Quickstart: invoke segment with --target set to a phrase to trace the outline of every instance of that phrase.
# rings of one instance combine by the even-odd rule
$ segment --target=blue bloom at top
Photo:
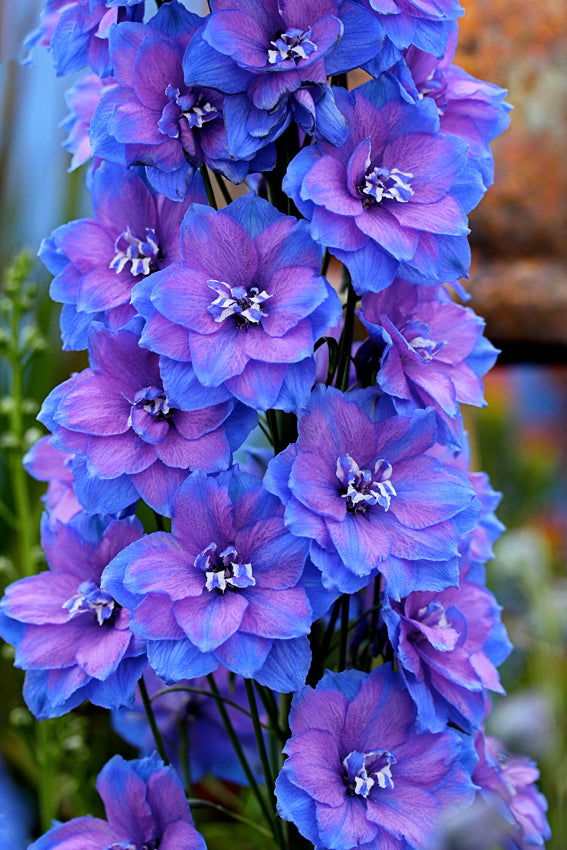
[[[181,783],[173,768],[165,765],[155,753],[147,758],[128,761],[117,755],[106,764],[99,775],[96,786],[105,806],[106,820],[89,816],[75,818],[67,823],[57,824],[30,846],[29,850],[118,850],[189,850],[206,850],[204,839],[196,829]]]
[[[26,37],[25,45],[31,49],[37,44],[48,48],[52,54],[57,76],[68,75],[89,65],[100,78],[112,74],[113,66],[109,56],[108,33],[113,24],[129,21],[142,21],[144,13],[144,0],[47,0],[46,6],[41,15],[39,26]]]
[[[458,0],[358,0],[365,8],[373,10],[385,32],[385,39],[374,59],[364,65],[365,70],[377,77],[402,58],[405,50],[413,46],[438,58],[443,56],[457,19],[463,15],[464,11]]]
[[[337,145],[341,144],[348,133],[345,122],[336,106],[326,77],[358,67],[364,61],[373,58],[383,40],[383,29],[375,14],[352,0],[244,0],[215,0],[211,5],[212,13],[188,47],[184,59],[186,83],[210,86],[226,93],[225,115],[230,149],[236,157],[278,138],[293,117],[306,133],[320,135]]]
[[[223,115],[223,94],[208,87],[185,85],[182,66],[184,50],[203,20],[189,12],[176,0],[168,0],[147,25],[134,23],[115,27],[110,34],[110,53],[114,66],[114,75],[120,85],[104,95],[93,117],[91,127],[91,142],[94,154],[123,165],[142,164],[146,166],[149,181],[160,192],[173,200],[181,200],[185,197],[194,169],[205,164],[237,183],[241,182],[250,171],[260,171],[273,166],[273,157],[252,162],[255,153],[236,162],[228,151]]]
[[[475,761],[472,749],[454,729],[435,734],[415,731],[415,708],[399,677],[388,664],[368,674],[353,670],[337,674],[327,671],[315,690],[307,687],[294,696],[290,717],[291,736],[284,748],[287,757],[276,783],[278,810],[282,818],[293,821],[301,833],[318,848],[333,850],[428,850],[436,838],[443,816],[470,803],[474,794],[470,774]]]
[[[308,542],[294,537],[284,526],[282,504],[255,479],[235,468],[213,477],[194,471],[176,494],[172,515],[172,534],[155,532],[127,549],[108,566],[102,583],[106,589],[133,609],[134,630],[147,639],[150,663],[159,676],[170,683],[210,673],[221,666],[281,692],[293,691],[304,684],[311,658],[307,636],[314,618],[310,600],[302,581]]]
[[[120,550],[143,535],[141,523],[136,519],[105,521],[80,515],[67,525],[58,521],[42,523],[42,542],[50,570],[24,578],[8,586],[0,605],[0,635],[16,647],[16,666],[27,670],[23,696],[31,712],[39,719],[59,716],[74,708],[86,699],[107,708],[120,708],[133,700],[135,686],[147,662],[144,643],[130,632],[129,612],[99,585],[103,568]]]
[[[161,354],[161,370],[166,390],[182,406],[192,405],[198,386],[188,381],[190,361],[205,405],[214,390],[216,399],[234,397],[256,409],[278,408],[293,412],[304,407],[315,378],[314,344],[322,333],[337,322],[341,314],[340,298],[320,273],[321,249],[310,237],[307,223],[282,214],[266,201],[248,194],[218,212],[204,206],[191,205],[180,230],[182,259],[137,285],[133,293],[133,304],[148,321],[142,335],[141,343]]]
[[[466,144],[455,136],[439,134],[439,120],[435,104],[427,98],[415,104],[402,100],[397,86],[387,81],[371,81],[352,93],[336,88],[335,98],[349,125],[350,135],[343,147],[337,148],[322,140],[300,151],[290,164],[282,185],[303,215],[311,221],[311,235],[347,266],[357,293],[383,291],[397,275],[413,283],[435,284],[467,275],[470,260],[467,214],[478,201],[483,190],[480,175],[469,165]]]
[[[51,299],[63,303],[61,329],[64,348],[74,350],[88,347],[88,329],[94,320],[116,329],[126,326],[137,313],[130,302],[132,288],[137,282],[158,270],[180,259],[179,230],[189,203],[206,203],[206,193],[201,175],[196,172],[190,182],[185,201],[178,203],[152,192],[137,171],[106,162],[97,167],[91,182],[91,195],[94,217],[72,221],[57,228],[40,246],[39,255],[49,270],[55,275],[50,288]]]
[[[347,593],[359,590],[380,570],[388,583],[391,595],[399,599],[409,586],[425,588],[433,562],[455,561],[461,535],[472,529],[478,520],[479,504],[469,482],[463,474],[440,464],[427,453],[435,443],[435,419],[433,410],[417,411],[411,417],[395,416],[384,419],[377,410],[370,415],[365,409],[373,405],[372,390],[343,395],[337,390],[318,385],[312,394],[309,405],[298,423],[298,440],[270,462],[265,479],[266,486],[286,504],[285,522],[294,534],[311,539],[310,556],[322,573],[323,584]],[[451,574],[443,569],[447,586],[452,583]]]

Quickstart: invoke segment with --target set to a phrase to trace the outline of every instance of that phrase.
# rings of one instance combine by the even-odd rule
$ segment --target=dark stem
[[[208,800],[204,800],[196,798],[188,798],[188,802],[192,810],[203,808],[213,809],[221,813],[253,828],[267,837],[271,837],[271,832],[252,820],[219,804]]]
[[[255,696],[253,682],[249,679],[244,679],[247,694],[253,722],[257,747],[261,762],[267,790],[272,803],[275,799],[274,788],[274,780],[263,735]],[[273,822],[275,829],[274,834],[278,842],[279,846],[283,848],[283,839],[280,820],[274,811]]]
[[[273,813],[269,810],[264,797],[260,790],[259,786],[247,760],[238,737],[235,731],[213,676],[210,673],[207,677],[212,692],[217,700],[217,704],[228,735],[230,739],[237,757],[243,769],[251,789],[255,795],[257,799],[263,814],[269,824],[275,837],[277,838],[277,832]]]
[[[228,205],[232,202],[232,198],[230,194],[222,176],[216,172],[214,172],[215,178],[218,186],[222,194],[226,204]]]
[[[218,208],[214,194],[213,188],[211,183],[209,174],[206,166],[202,166],[200,170],[203,177],[209,204],[214,210],[218,210]]]
[[[345,392],[348,387],[351,349],[354,335],[354,330],[355,308],[358,297],[353,288],[350,278],[350,274],[345,270],[345,280],[347,283],[348,291],[344,323],[339,345],[339,351],[337,371],[335,386],[342,391]]]
[[[255,682],[256,688],[270,721],[271,726],[268,727],[263,724],[263,726],[271,731],[276,729],[278,737],[282,737],[280,728],[279,727],[278,706],[272,693],[269,689]]]
[[[162,738],[157,725],[152,707],[151,702],[143,677],[141,677],[138,683],[138,685],[144,707],[156,746],[157,751],[165,765],[169,765],[169,760],[166,753]]]
[[[190,686],[183,686],[179,685],[157,691],[151,698],[153,702],[157,697],[178,691],[193,693],[206,696],[215,699],[215,701],[221,700],[226,704],[239,711],[249,717],[252,715],[242,706],[226,697],[216,695],[205,689],[202,689]],[[270,727],[263,724],[267,731]]]
[[[280,442],[278,423],[276,411],[274,410],[268,410],[266,413],[267,422],[272,436],[272,444],[274,448],[274,452],[277,454],[282,450],[282,446]]]

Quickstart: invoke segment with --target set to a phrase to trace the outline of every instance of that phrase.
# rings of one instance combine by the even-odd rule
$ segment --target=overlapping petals
[[[128,603],[133,612],[133,629],[148,641],[150,662],[158,675],[169,682],[210,673],[221,665],[279,691],[292,691],[303,685],[311,659],[307,638],[314,614],[302,579],[308,543],[288,533],[283,521],[283,506],[254,479],[233,468],[214,477],[197,471],[191,474],[175,496],[172,519],[172,533],[153,533],[122,553],[108,567],[102,584],[116,597]]]
[[[49,571],[21,579],[8,587],[0,605],[0,632],[3,638],[16,646],[16,665],[27,671],[24,689],[24,697],[32,713],[40,719],[62,715],[87,699],[96,704],[109,708],[119,708],[133,701],[135,684],[147,663],[144,642],[130,632],[129,612],[99,587],[104,566],[121,550],[143,535],[142,525],[134,518],[103,523],[80,514],[71,524],[44,521],[42,528],[42,544],[47,556]]]

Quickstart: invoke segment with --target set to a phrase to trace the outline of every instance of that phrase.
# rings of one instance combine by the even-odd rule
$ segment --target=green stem
[[[269,830],[252,820],[219,804],[207,800],[203,800],[195,798],[188,798],[188,802],[192,810],[203,808],[208,808],[216,810],[233,819],[247,825],[270,839],[273,835]]]
[[[222,176],[216,172],[214,172],[215,178],[218,186],[223,196],[225,202],[228,206],[232,202],[232,198],[230,194]]]
[[[180,760],[186,788],[188,794],[190,794],[192,785],[191,779],[190,760],[189,740],[186,723],[180,719],[177,724],[180,743]]]
[[[339,345],[339,351],[337,371],[335,386],[343,392],[347,391],[350,366],[350,360],[351,350],[354,334],[354,330],[355,308],[358,297],[352,286],[349,273],[345,271],[345,275],[348,287],[348,291],[345,316],[343,328]]]
[[[53,819],[56,815],[54,793],[56,785],[53,773],[54,762],[50,752],[49,739],[50,726],[48,721],[44,720],[37,723],[36,730],[37,755],[39,772],[38,799],[41,829],[44,833],[51,828]]]
[[[278,454],[282,449],[282,445],[280,439],[277,415],[276,411],[271,409],[265,412],[268,424],[272,437],[272,444],[273,444],[275,453]]]
[[[321,270],[321,276],[325,276],[327,273],[330,261],[330,253],[327,247],[324,253]]]
[[[270,721],[271,726],[267,727],[263,724],[264,728],[269,728],[270,731],[276,730],[278,737],[281,737],[281,732],[279,726],[278,707],[272,693],[269,689],[265,688],[257,683],[256,683],[256,688]]]
[[[338,672],[344,671],[346,667],[348,632],[350,598],[348,594],[344,594],[342,598],[341,619],[340,650],[339,659]]]
[[[206,166],[203,166],[200,170],[203,177],[209,204],[214,210],[218,210],[218,208],[215,197],[209,174]]]
[[[217,704],[224,724],[234,749],[236,755],[243,769],[251,789],[255,795],[265,818],[270,825],[274,836],[276,835],[273,813],[269,809],[247,760],[238,737],[235,731],[213,676],[210,674],[207,676],[212,693],[217,699]]]
[[[274,799],[274,780],[270,765],[263,735],[255,696],[253,682],[249,679],[244,679],[244,682],[250,707],[257,747],[261,763],[267,790],[269,795],[272,800]],[[275,822],[277,825],[277,817]]]
[[[157,697],[178,691],[193,693],[210,697],[216,701],[220,700],[249,717],[253,716],[244,707],[226,697],[218,696],[205,689],[202,689],[190,686],[178,686],[174,686],[160,690],[153,694],[151,698],[152,703]],[[266,730],[270,730],[269,726],[262,724]]]
[[[140,694],[156,746],[157,751],[165,765],[169,765],[169,760],[166,753],[164,744],[156,722],[149,695],[143,677],[141,677],[138,683]]]

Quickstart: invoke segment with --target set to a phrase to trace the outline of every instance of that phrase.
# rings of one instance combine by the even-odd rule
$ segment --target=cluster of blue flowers
[[[68,94],[67,144],[76,166],[86,163],[94,217],[65,223],[41,244],[40,257],[54,276],[50,294],[60,303],[63,348],[88,351],[89,366],[51,391],[38,418],[50,431],[25,458],[30,474],[49,483],[41,534],[49,570],[11,584],[0,604],[0,634],[16,647],[16,665],[27,671],[24,698],[37,719],[59,716],[85,701],[114,710],[114,724],[146,757],[128,763],[115,756],[97,780],[108,821],[84,817],[56,826],[31,846],[36,850],[201,849],[178,774],[155,755],[141,711],[153,693],[156,726],[180,777],[205,775],[268,787],[267,822],[281,848],[287,847],[282,818],[319,849],[426,850],[441,836],[443,819],[470,804],[499,805],[508,825],[502,846],[510,850],[542,845],[549,833],[535,767],[519,756],[506,760],[498,743],[483,734],[492,692],[502,692],[497,669],[512,649],[483,573],[502,526],[493,514],[499,499],[483,473],[472,473],[459,405],[484,405],[482,379],[498,353],[483,336],[484,321],[455,300],[470,263],[467,216],[494,179],[489,142],[508,125],[505,92],[452,65],[461,8],[457,0],[211,0],[209,14],[201,18],[175,0],[109,0],[48,0],[38,28],[27,40],[50,48],[58,75],[84,71]],[[267,756],[266,735],[283,745],[284,764]],[[185,751],[180,750],[179,725],[185,725]],[[254,691],[266,710],[260,722]],[[285,721],[286,694],[294,696]]]

